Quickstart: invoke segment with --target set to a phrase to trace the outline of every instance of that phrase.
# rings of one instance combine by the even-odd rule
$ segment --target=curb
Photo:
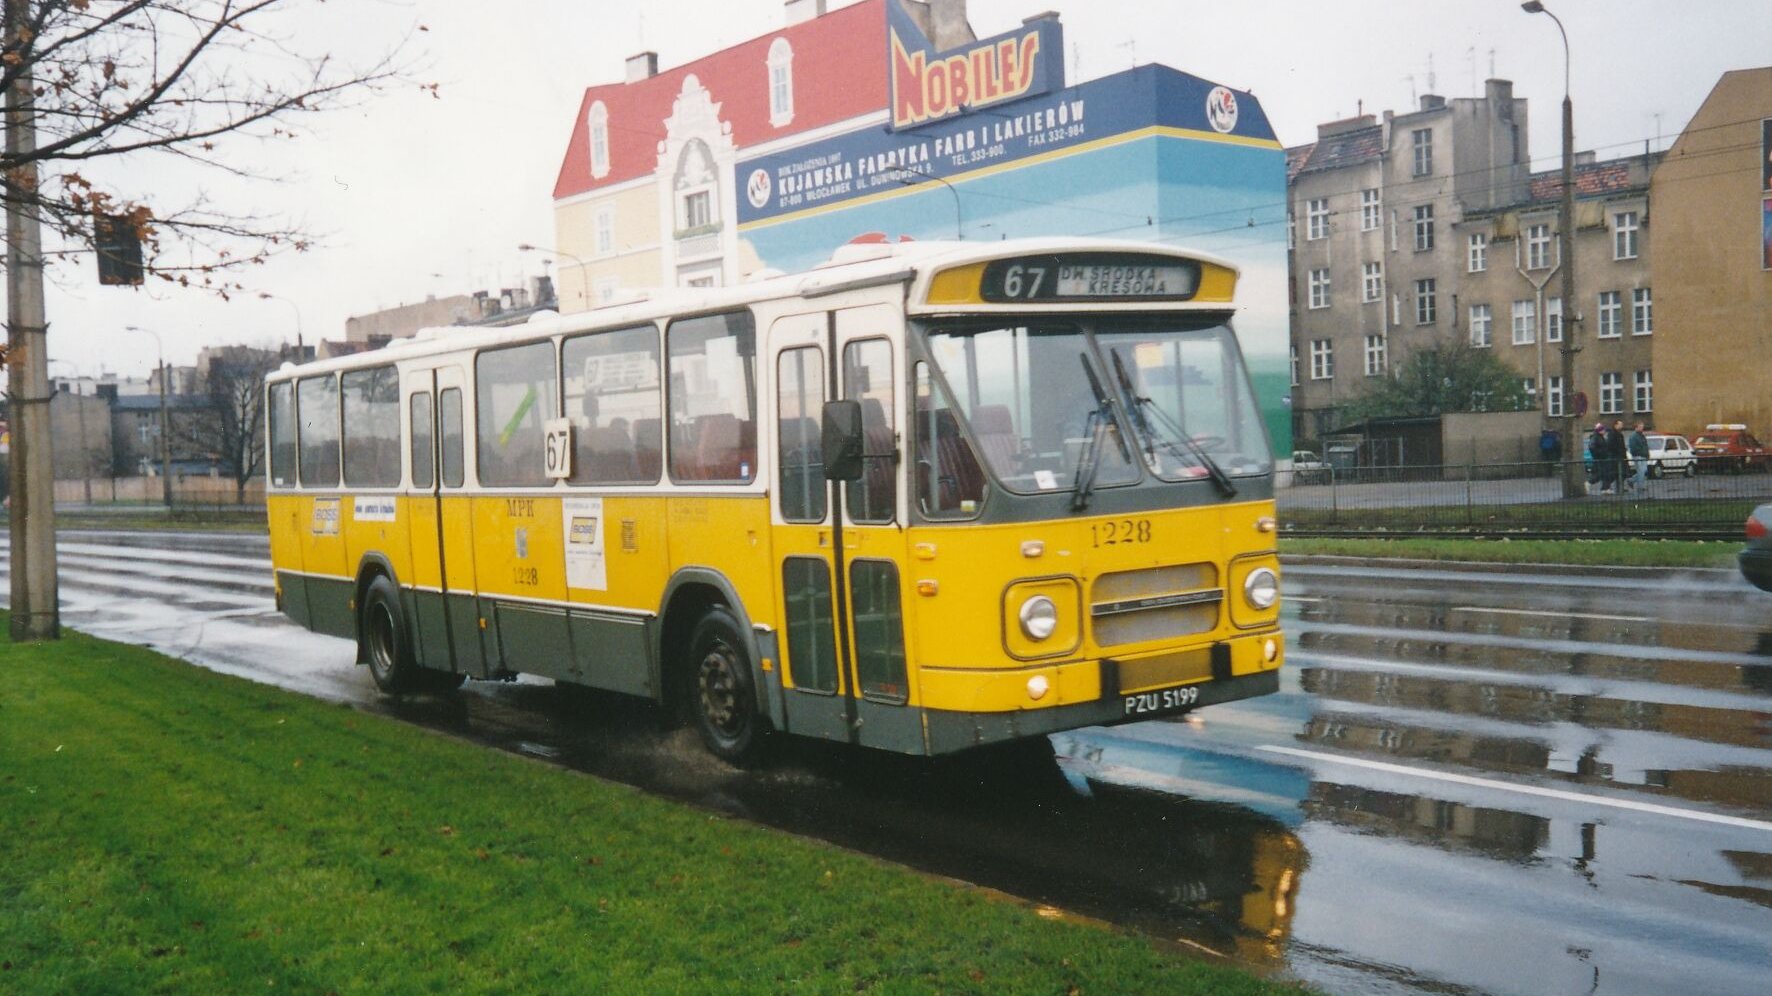
[[[1649,581],[1698,578],[1706,581],[1725,582],[1739,576],[1738,570],[1727,568],[1682,568],[1605,565],[1582,565],[1493,562],[1329,555],[1281,554],[1279,558],[1283,566],[1385,568],[1397,570],[1449,570],[1480,574],[1513,573],[1523,571],[1543,575],[1578,577],[1601,576]]]

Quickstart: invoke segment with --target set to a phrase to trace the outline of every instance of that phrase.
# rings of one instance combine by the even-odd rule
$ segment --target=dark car
[[[1763,590],[1772,591],[1772,503],[1758,506],[1747,520],[1745,525],[1746,547],[1740,552],[1738,560],[1742,574],[1751,583]]]

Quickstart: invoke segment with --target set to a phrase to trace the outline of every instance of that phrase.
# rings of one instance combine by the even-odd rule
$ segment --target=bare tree
[[[392,40],[387,53],[365,65],[346,65],[322,51],[304,51],[295,39],[295,18],[325,0],[8,0],[9,30],[0,53],[0,91],[29,78],[34,99],[22,124],[35,128],[35,147],[0,154],[8,201],[33,209],[71,251],[95,250],[129,276],[133,244],[139,239],[141,272],[149,278],[208,289],[224,296],[241,286],[229,273],[262,262],[275,253],[306,248],[309,238],[296,225],[243,207],[225,207],[198,193],[179,203],[157,203],[158,194],[126,185],[147,183],[140,165],[157,158],[181,161],[236,177],[267,179],[229,139],[285,140],[299,137],[300,120],[410,80],[401,61],[404,40]],[[99,164],[127,158],[128,171]]]
[[[286,358],[283,352],[243,346],[231,346],[207,351],[208,368],[202,372],[215,419],[216,438],[220,455],[236,483],[236,504],[243,504],[246,487],[263,469],[265,453],[265,377]]]

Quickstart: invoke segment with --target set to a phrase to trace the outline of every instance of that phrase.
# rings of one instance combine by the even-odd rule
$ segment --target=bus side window
[[[566,338],[562,351],[562,369],[565,392],[565,414],[575,425],[575,456],[571,484],[652,484],[658,480],[660,390],[658,334],[654,325]]]
[[[462,392],[457,388],[447,388],[440,393],[439,401],[442,482],[445,487],[458,488],[464,484],[464,465],[463,442],[464,434]]]
[[[933,518],[968,518],[975,515],[984,498],[984,475],[976,455],[960,432],[952,407],[933,381],[928,364],[919,362],[915,371],[917,396],[915,422],[915,485],[919,507],[926,516]]]
[[[669,456],[671,477],[675,481],[750,483],[756,472],[755,395],[755,329],[749,311],[698,317],[672,323],[667,334],[670,386],[671,452]]]
[[[480,484],[490,486],[545,486],[550,483],[544,462],[544,422],[555,417],[558,391],[555,351],[551,340],[481,352],[475,363],[477,406],[477,459]]]
[[[296,429],[294,387],[292,381],[272,385],[269,390],[269,474],[271,486],[275,488],[293,488],[296,483]]]
[[[401,480],[399,390],[397,372],[391,365],[343,373],[341,380],[343,396],[343,450],[344,480],[347,487],[385,488],[398,486]]]
[[[844,397],[861,403],[864,435],[864,476],[846,487],[849,516],[857,522],[890,522],[896,517],[896,440],[891,417],[894,401],[891,347],[885,339],[869,339],[845,344],[843,356]]]
[[[435,484],[434,461],[432,396],[427,390],[410,396],[410,450],[412,487],[430,490]]]
[[[821,416],[824,397],[824,375],[821,351],[816,347],[800,347],[783,351],[778,357],[778,430],[779,440],[778,477],[781,513],[784,520],[794,522],[820,522],[825,518],[827,489],[823,467]]]
[[[298,434],[299,478],[304,487],[337,487],[340,479],[340,463],[339,392],[337,379],[331,375],[300,379],[297,389],[299,428]]]

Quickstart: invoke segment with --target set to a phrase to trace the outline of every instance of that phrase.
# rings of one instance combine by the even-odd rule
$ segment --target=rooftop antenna
[[[1469,60],[1470,78],[1470,91],[1473,95],[1477,93],[1477,66],[1476,49],[1472,46],[1467,49],[1467,55]]]
[[[1427,58],[1427,85],[1429,93],[1436,93],[1436,79],[1433,62],[1433,55],[1430,51]]]
[[[1496,52],[1494,47],[1488,48],[1489,66],[1489,78],[1496,78],[1495,58]]]
[[[1416,86],[1416,77],[1412,74],[1408,74],[1401,78],[1410,84],[1411,99],[1409,105],[1412,109],[1418,101]]]
[[[1136,49],[1136,38],[1132,38],[1115,47],[1130,50],[1131,56],[1132,68],[1136,68],[1137,64]]]

